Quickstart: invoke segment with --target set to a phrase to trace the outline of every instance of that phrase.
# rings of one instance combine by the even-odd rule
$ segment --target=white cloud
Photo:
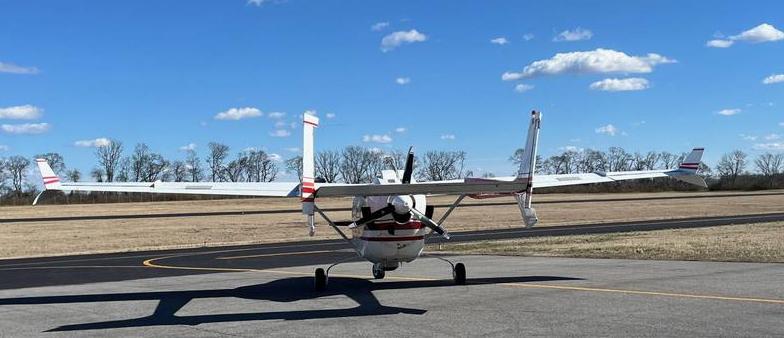
[[[492,39],[489,41],[493,44],[504,45],[509,43],[509,41],[504,37],[500,37]]]
[[[440,137],[441,140],[455,140],[456,138],[457,137],[453,134],[442,134]]]
[[[398,133],[405,133],[407,130],[407,128],[403,127],[399,127],[395,129],[395,132]]]
[[[739,135],[743,140],[750,141],[755,141],[759,138],[758,137],[753,135],[739,134]]]
[[[584,29],[579,27],[573,30],[567,30],[563,31],[553,38],[553,41],[560,42],[566,41],[570,42],[573,41],[588,40],[592,38],[593,34],[590,30]]]
[[[296,147],[291,147],[284,149],[289,152],[296,153],[301,151],[300,148]]]
[[[784,122],[780,122],[778,125],[782,127],[784,127]]]
[[[733,108],[729,108],[727,109],[723,109],[719,111],[716,112],[717,114],[725,116],[730,116],[735,115],[741,112],[742,111],[741,109]]]
[[[523,39],[526,41],[529,41],[535,38],[534,34],[530,33],[528,33],[523,35]]]
[[[716,39],[708,41],[706,45],[710,47],[725,48],[732,46],[737,41],[753,43],[771,42],[784,40],[784,33],[768,23],[764,23],[745,31],[737,35],[733,35],[726,39]]]
[[[505,72],[502,76],[502,80],[516,80],[546,75],[593,73],[650,73],[656,65],[678,62],[658,54],[650,53],[645,56],[631,56],[619,51],[599,48],[595,50],[563,53],[558,53],[550,59],[538,60],[526,66],[522,72]]]
[[[0,73],[23,74],[36,74],[40,71],[35,67],[26,67],[20,66],[10,63],[6,63],[0,62]]]
[[[771,84],[784,82],[784,74],[773,74],[763,79],[762,83],[765,84]]]
[[[291,134],[288,130],[284,129],[277,129],[277,130],[270,132],[269,135],[273,137],[287,137],[291,135]]]
[[[374,135],[364,135],[363,138],[363,142],[381,143],[384,144],[390,143],[392,142],[392,138],[390,135],[386,134],[381,135],[377,134],[372,134]]]
[[[618,132],[619,134],[619,129],[613,125],[611,124],[606,124],[608,125],[601,126],[595,129],[596,134],[602,134],[611,136],[615,136]]]
[[[267,113],[267,116],[272,119],[280,119],[285,117],[286,113],[284,112],[269,112],[271,113]]]
[[[530,90],[534,88],[534,86],[533,85],[525,84],[517,84],[514,89],[515,91],[519,93],[523,93]]]
[[[784,151],[784,143],[782,142],[772,142],[770,143],[763,143],[756,144],[752,147],[757,150],[780,151]]]
[[[6,145],[0,145],[0,151],[8,151],[10,148]]]
[[[247,0],[247,5],[254,5],[258,7],[259,7],[266,3],[273,2],[270,0]]]
[[[334,119],[336,116],[336,114],[332,113],[326,113],[325,116],[327,119]]]
[[[189,144],[179,147],[179,150],[182,151],[191,151],[196,149],[197,145],[194,143],[189,143]]]
[[[74,145],[78,147],[102,147],[107,146],[112,143],[111,142],[108,138],[100,137],[102,138],[98,138],[90,140],[79,140],[74,142]]]
[[[47,123],[29,123],[25,124],[16,124],[12,125],[8,124],[3,124],[0,129],[7,133],[12,134],[40,134],[48,131],[51,126]]]
[[[2,108],[0,108],[0,119],[35,119],[40,117],[43,109],[35,106],[29,105],[24,105],[20,106],[13,106]]]
[[[427,36],[425,34],[421,33],[414,29],[408,31],[398,31],[387,35],[382,39],[380,48],[383,52],[387,52],[395,49],[403,44],[408,44],[416,42],[423,42],[427,40]]]
[[[770,141],[774,140],[778,140],[781,139],[781,135],[773,133],[772,133],[765,136],[764,139]]]
[[[409,83],[410,83],[411,79],[408,77],[399,77],[397,78],[396,78],[395,82],[400,85],[405,85]]]
[[[567,145],[559,148],[560,150],[565,151],[581,152],[585,149],[575,146],[571,145]]]
[[[735,41],[720,39],[715,39],[713,40],[709,40],[706,44],[707,47],[720,48],[727,48],[733,45]]]
[[[282,156],[276,153],[270,153],[266,155],[268,156],[268,158],[273,161],[277,162],[281,162],[282,160]]]
[[[643,90],[649,88],[649,84],[648,80],[641,78],[626,78],[622,79],[612,78],[608,78],[603,80],[591,83],[589,88],[593,90],[610,91],[636,91]]]
[[[278,129],[284,128],[290,123],[288,123],[285,121],[276,121],[274,126]]]
[[[371,28],[372,31],[379,31],[383,30],[389,26],[389,22],[379,22],[372,25]]]
[[[262,116],[262,112],[259,109],[251,107],[245,107],[243,108],[232,108],[226,111],[221,112],[213,117],[217,120],[238,120],[248,118],[258,117]]]

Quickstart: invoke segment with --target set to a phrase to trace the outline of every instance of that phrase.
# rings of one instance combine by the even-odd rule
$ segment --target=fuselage
[[[425,235],[431,231],[426,227],[420,221],[412,217],[408,210],[413,207],[422,212],[426,211],[426,197],[422,195],[412,195],[410,196],[358,196],[353,199],[352,215],[355,220],[363,217],[363,207],[365,213],[377,211],[391,204],[395,206],[395,212],[363,225],[352,228],[352,239],[361,256],[371,262],[379,264],[389,270],[394,269],[404,262],[410,262],[416,259],[423,252]]]

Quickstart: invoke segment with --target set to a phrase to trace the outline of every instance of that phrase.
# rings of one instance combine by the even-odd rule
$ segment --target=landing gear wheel
[[[315,271],[315,290],[318,291],[323,291],[326,289],[327,283],[327,277],[324,269],[318,267]]]
[[[385,276],[385,270],[382,269],[380,265],[376,264],[374,264],[372,270],[373,277],[376,279],[383,279]]]
[[[456,285],[465,285],[466,283],[466,271],[465,267],[463,263],[456,263],[454,267],[453,274],[454,281]]]

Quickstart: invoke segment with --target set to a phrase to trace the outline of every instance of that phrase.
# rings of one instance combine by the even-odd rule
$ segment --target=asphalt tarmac
[[[315,241],[305,242],[213,248],[8,260],[0,261],[0,336],[247,336],[274,335],[293,336],[316,335],[399,336],[403,335],[454,336],[492,335],[497,336],[543,335],[634,336],[784,336],[784,264],[609,260],[480,256],[439,256],[467,264],[468,286],[454,286],[449,265],[433,257],[423,257],[388,274],[384,280],[370,280],[370,263],[359,260],[344,241]],[[783,220],[784,214],[713,218],[454,233],[453,240],[460,241],[733,224]],[[312,270],[342,259],[350,260],[332,269],[327,292],[314,292]]]

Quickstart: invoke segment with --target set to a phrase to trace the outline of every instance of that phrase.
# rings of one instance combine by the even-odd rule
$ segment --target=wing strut
[[[532,111],[531,116],[531,122],[529,128],[523,156],[517,176],[517,180],[524,180],[526,183],[526,189],[522,191],[515,193],[515,198],[521,211],[525,226],[530,228],[535,225],[538,221],[536,214],[535,209],[531,207],[533,187],[533,178],[535,173],[537,148],[539,132],[541,121],[541,113],[537,111]]]

